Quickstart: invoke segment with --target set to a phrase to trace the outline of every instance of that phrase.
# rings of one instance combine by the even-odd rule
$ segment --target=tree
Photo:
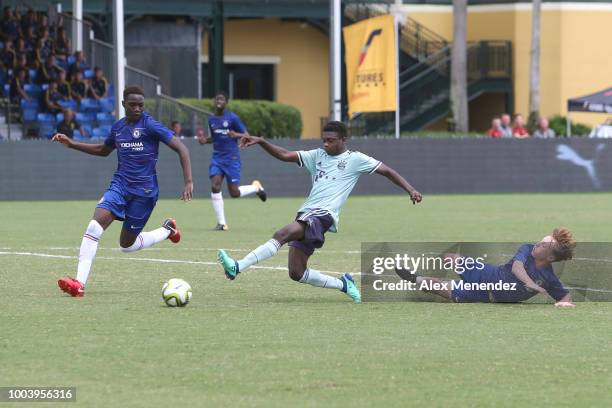
[[[528,129],[534,129],[537,125],[540,114],[540,46],[541,32],[540,28],[541,24],[541,0],[533,0],[532,7],[532,28],[531,39],[530,62],[530,83],[529,104]]]
[[[454,18],[452,51],[451,62],[451,77],[450,94],[452,118],[454,131],[459,132],[468,132],[469,123],[468,110],[467,83],[467,46],[466,37],[467,15],[467,0],[453,0],[453,14]]]

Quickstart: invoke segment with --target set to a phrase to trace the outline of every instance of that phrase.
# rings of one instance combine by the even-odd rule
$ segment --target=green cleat
[[[361,303],[361,296],[360,292],[358,288],[355,284],[353,278],[349,273],[346,273],[340,278],[343,283],[343,287],[342,287],[341,291],[345,293],[356,303]]]
[[[223,250],[219,249],[217,253],[217,260],[222,266],[224,270],[226,277],[231,280],[234,280],[239,273],[238,263],[233,259]]]

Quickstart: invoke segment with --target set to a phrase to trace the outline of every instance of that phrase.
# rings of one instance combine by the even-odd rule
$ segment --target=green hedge
[[[567,121],[566,117],[556,115],[549,120],[549,127],[554,130],[557,136],[566,136],[567,130]],[[572,136],[588,136],[592,129],[587,125],[579,123],[571,122],[571,132]]]
[[[295,107],[274,102],[259,100],[231,100],[228,105],[227,109],[237,114],[245,124],[250,134],[264,137],[273,138],[285,137],[297,139],[301,136],[303,126],[300,112]],[[193,106],[210,112],[214,112],[214,108],[212,99],[196,99],[182,98],[181,101]]]

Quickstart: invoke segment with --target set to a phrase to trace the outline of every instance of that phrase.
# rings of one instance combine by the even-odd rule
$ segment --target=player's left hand
[[[555,302],[555,307],[575,307],[575,304],[571,303],[573,302],[564,301],[560,301],[556,303]]]
[[[414,205],[415,204],[420,203],[422,200],[422,194],[419,192],[415,190],[411,192],[410,193],[410,198]]]
[[[181,199],[186,202],[191,200],[193,196],[193,182],[189,182],[185,184],[184,190],[181,196]]]
[[[243,134],[236,132],[233,130],[229,130],[228,135],[231,138],[238,139],[244,136]]]

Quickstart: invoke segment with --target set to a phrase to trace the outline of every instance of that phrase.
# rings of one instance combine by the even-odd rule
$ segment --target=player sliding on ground
[[[396,270],[403,279],[416,283],[417,288],[428,288],[424,291],[430,292],[457,303],[470,302],[497,303],[514,303],[527,300],[540,293],[548,293],[556,302],[555,306],[562,307],[574,307],[568,290],[564,287],[555,274],[552,265],[553,263],[572,259],[576,243],[571,233],[567,229],[557,228],[551,234],[546,236],[539,242],[535,244],[525,244],[520,246],[513,258],[503,265],[483,264],[481,268],[471,266],[461,273],[461,281],[454,281],[455,284],[435,278],[414,275],[405,270]],[[482,284],[503,286],[507,289],[479,290]],[[478,284],[478,288],[468,290],[466,284]],[[449,254],[453,258],[458,258],[458,254]]]
[[[340,210],[361,175],[367,173],[377,173],[384,176],[407,192],[414,205],[422,200],[421,194],[393,169],[362,153],[348,150],[346,145],[347,129],[343,123],[334,121],[326,124],[322,133],[323,148],[306,151],[290,151],[275,145],[260,137],[250,136],[243,136],[240,143],[241,147],[258,144],[272,156],[282,161],[296,163],[310,172],[313,185],[308,198],[299,210],[295,221],[278,230],[271,239],[248,254],[242,259],[237,261],[233,259],[223,250],[218,250],[218,260],[223,267],[227,278],[232,280],[251,266],[274,256],[285,243],[289,243],[288,269],[290,278],[301,283],[306,283],[314,286],[339,290],[347,294],[358,304],[361,300],[361,295],[350,274],[346,273],[340,278],[329,276],[307,266],[309,257],[313,254],[315,249],[323,247],[326,231],[337,232]]]
[[[120,247],[123,252],[133,252],[149,247],[168,238],[176,244],[180,239],[180,232],[174,219],[166,219],[162,227],[149,232],[141,232],[155,207],[158,196],[158,186],[156,174],[156,166],[160,141],[167,145],[179,155],[184,177],[184,189],[181,198],[186,201],[192,200],[193,186],[189,153],[186,147],[165,127],[144,111],[144,92],[139,86],[129,86],[124,89],[122,103],[126,112],[126,116],[114,124],[103,144],[78,143],[63,134],[55,134],[52,140],[60,143],[67,147],[89,154],[99,156],[107,156],[117,148],[118,167],[107,190],[95,209],[93,217],[88,226],[81,243],[76,279],[62,278],[58,280],[59,288],[75,297],[83,297],[85,287],[97,249],[99,239],[103,233],[115,219],[124,221],[120,237]]]
[[[217,92],[214,99],[215,115],[211,115],[208,120],[209,136],[198,137],[198,143],[203,144],[213,143],[213,151],[212,158],[209,168],[209,175],[211,183],[211,202],[217,218],[216,231],[225,231],[229,229],[225,218],[223,197],[221,190],[224,178],[226,178],[228,190],[232,198],[247,197],[253,195],[257,195],[261,201],[266,201],[267,195],[262,185],[258,180],[254,180],[251,185],[239,185],[241,176],[241,162],[238,141],[241,136],[248,135],[247,129],[238,116],[234,113],[226,110],[228,96],[223,92]]]

